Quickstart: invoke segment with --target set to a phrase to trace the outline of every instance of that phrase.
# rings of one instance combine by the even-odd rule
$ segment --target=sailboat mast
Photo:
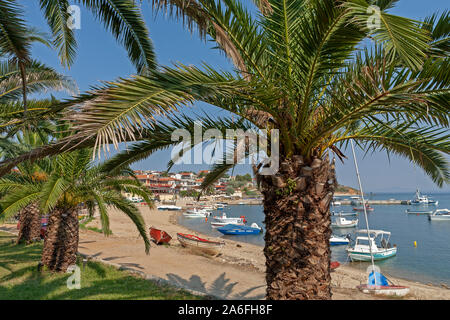
[[[364,213],[366,224],[370,254],[371,258],[372,268],[374,276],[375,285],[377,285],[376,280],[376,278],[374,260],[372,249],[372,245],[371,241],[370,234],[368,219],[367,214],[366,205],[364,197],[364,193],[362,187],[357,161],[354,147],[353,140],[350,140],[351,144],[354,161],[355,166],[356,170],[356,173],[359,185],[361,197],[363,205]]]

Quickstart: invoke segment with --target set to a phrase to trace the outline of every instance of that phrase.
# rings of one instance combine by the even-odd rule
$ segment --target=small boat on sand
[[[250,226],[244,226],[233,224],[229,224],[219,228],[217,230],[222,233],[226,235],[254,235],[258,234],[262,232],[262,228],[261,228],[255,223],[254,223]]]
[[[188,248],[199,250],[206,253],[214,255],[218,253],[222,249],[226,242],[220,241],[213,241],[206,239],[201,238],[197,236],[190,234],[177,233],[177,238],[183,247],[190,247]]]
[[[448,209],[439,209],[435,211],[434,210],[433,214],[429,215],[429,220],[432,221],[450,221],[450,210]]]
[[[330,263],[330,267],[331,271],[333,271],[339,267],[340,265],[341,264],[337,261],[333,261]]]
[[[410,289],[406,286],[402,286],[390,284],[388,280],[385,276],[378,272],[373,272],[373,270],[368,279],[368,283],[357,286],[358,289],[364,293],[369,293],[379,295],[400,296],[404,296],[409,293]]]
[[[342,217],[338,217],[332,224],[331,223],[332,227],[341,228],[349,228],[356,227],[358,224],[358,219],[352,220],[348,220]]]
[[[155,241],[156,244],[169,243],[172,238],[169,234],[162,230],[154,228],[155,227],[150,227],[149,229],[151,238]]]

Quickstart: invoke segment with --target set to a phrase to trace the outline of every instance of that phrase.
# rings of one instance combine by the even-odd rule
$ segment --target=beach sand
[[[222,299],[263,299],[265,295],[265,260],[261,246],[229,240],[225,240],[226,244],[220,254],[214,257],[200,254],[182,247],[175,237],[177,232],[194,234],[211,239],[177,224],[176,219],[177,212],[152,210],[144,206],[139,206],[147,225],[147,229],[151,226],[164,230],[170,234],[173,238],[169,245],[152,245],[149,256],[145,254],[144,244],[135,227],[128,217],[114,209],[110,209],[110,225],[113,235],[106,237],[99,233],[88,230],[80,230],[79,252],[84,255],[88,255],[127,269],[135,270],[153,277],[166,280],[175,285],[204,293]],[[347,265],[342,265],[332,273],[332,286],[333,300],[389,299],[389,297],[376,296],[364,294],[355,288],[358,284],[365,283],[367,277],[365,273]],[[402,299],[450,299],[450,289],[394,278],[390,278],[396,284],[410,286],[410,293]],[[88,224],[90,226],[99,226],[98,218]]]

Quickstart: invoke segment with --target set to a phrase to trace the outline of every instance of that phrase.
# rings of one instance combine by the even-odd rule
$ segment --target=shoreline
[[[165,279],[172,285],[200,292],[223,299],[249,300],[259,300],[265,298],[265,259],[262,246],[241,242],[236,240],[222,239],[226,244],[220,253],[215,256],[208,256],[192,252],[188,249],[181,246],[176,237],[176,233],[191,233],[211,239],[218,239],[190,229],[181,225],[177,221],[177,216],[182,212],[174,212],[151,210],[147,207],[138,206],[145,220],[147,231],[150,225],[169,233],[172,237],[170,245],[156,245],[152,243],[149,256],[145,254],[143,241],[129,218],[112,208],[108,208],[110,219],[110,227],[113,234],[107,237],[97,232],[89,230],[80,230],[79,253],[91,257],[114,263],[124,268],[145,274],[149,278]],[[392,299],[392,297],[376,296],[365,294],[356,289],[357,285],[366,282],[367,277],[365,273],[353,267],[343,264],[332,273],[332,300],[373,300]],[[389,280],[410,287],[410,295],[399,299],[425,299],[450,300],[450,290],[445,288],[393,277]],[[97,217],[87,226],[98,227],[99,222]],[[10,230],[16,228],[12,224]]]

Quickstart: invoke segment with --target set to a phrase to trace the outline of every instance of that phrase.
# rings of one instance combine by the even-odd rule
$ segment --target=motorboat
[[[433,210],[420,210],[408,209],[404,211],[409,214],[415,214],[419,215],[424,214],[432,214],[433,212]]]
[[[251,226],[245,226],[233,224],[229,224],[219,228],[217,230],[222,233],[226,235],[254,235],[258,234],[262,232],[262,228],[257,225],[257,224],[253,222]]]
[[[211,227],[215,228],[219,228],[230,224],[238,225],[242,226],[245,225],[245,222],[218,222],[212,221],[211,223]]]
[[[350,239],[349,241],[348,237],[344,237],[340,236],[332,235],[330,239],[330,245],[332,246],[341,245],[345,245],[349,244]]]
[[[450,210],[448,209],[439,209],[435,211],[430,215],[429,216],[429,220],[432,221],[450,221]]]
[[[373,256],[373,260],[380,260],[389,258],[395,256],[397,252],[397,247],[390,244],[389,241],[391,233],[386,231],[380,230],[370,230],[369,233],[370,237],[368,237],[368,230],[357,230],[356,233],[356,237],[355,242],[353,246],[351,245],[346,249],[349,256],[352,261],[371,261],[371,253]]]
[[[358,212],[342,212],[344,211],[337,212],[333,211],[331,212],[332,216],[357,216],[358,214]]]
[[[331,225],[334,227],[341,228],[347,228],[356,227],[358,224],[358,219],[351,220],[347,220],[347,219],[342,217],[338,217]]]
[[[365,212],[370,212],[374,211],[374,208],[370,207],[367,203],[364,210],[364,207],[353,207],[354,212],[355,211],[362,212],[367,211]]]
[[[419,189],[417,189],[415,198],[411,201],[411,204],[416,205],[438,205],[438,202],[439,201],[430,199],[427,195],[421,195]]]
[[[224,212],[223,211],[222,216],[214,216],[213,218],[214,222],[233,223],[239,224],[240,223],[244,223],[245,225],[246,221],[245,216],[240,216],[239,218],[233,217],[227,217],[226,213]]]
[[[205,218],[209,216],[210,214],[211,213],[203,209],[199,209],[195,208],[193,209],[188,210],[182,214],[184,215],[182,216],[189,218]]]

